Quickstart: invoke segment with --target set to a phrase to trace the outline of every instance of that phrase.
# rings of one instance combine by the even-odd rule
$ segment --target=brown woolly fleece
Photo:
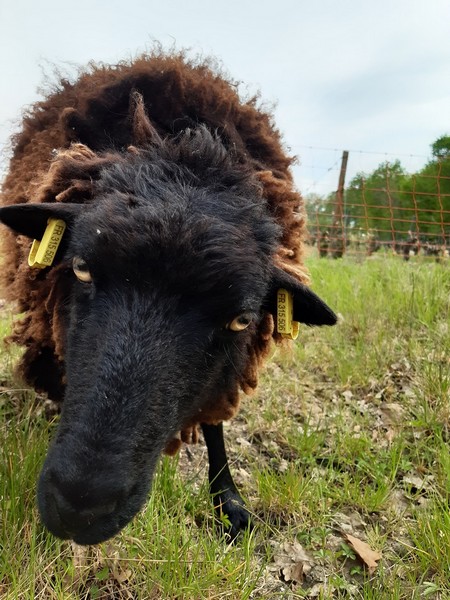
[[[8,173],[3,184],[1,199],[3,205],[28,202],[75,202],[92,201],[90,184],[103,165],[120,158],[120,151],[138,149],[148,136],[145,113],[160,136],[174,136],[187,127],[203,123],[219,134],[225,146],[233,151],[239,162],[251,167],[260,179],[270,212],[282,228],[283,233],[276,259],[279,266],[304,283],[308,280],[302,261],[302,241],[305,227],[302,198],[294,188],[290,167],[293,161],[284,150],[270,113],[260,109],[256,98],[241,100],[236,84],[228,80],[207,61],[191,61],[182,53],[165,54],[156,50],[137,59],[112,66],[91,64],[73,83],[62,79],[56,89],[26,112],[21,131],[13,137],[13,152]],[[4,298],[15,303],[18,312],[25,316],[16,322],[10,340],[26,348],[19,366],[19,372],[26,382],[56,401],[62,401],[64,392],[64,341],[65,337],[63,313],[67,290],[62,269],[58,266],[41,270],[30,269],[27,262],[31,241],[4,229],[2,233],[3,266],[1,276]],[[269,315],[262,321],[252,347],[248,349],[248,368],[235,388],[205,407],[201,414],[203,423],[215,423],[232,418],[238,407],[240,389],[249,394],[256,387],[258,369],[270,350],[272,339],[280,343],[282,338],[274,332],[273,318]],[[197,422],[188,422],[181,433],[181,440],[188,442],[197,442]],[[170,454],[179,447],[179,440],[173,440],[166,449]],[[145,108],[135,100],[138,96],[144,99]]]

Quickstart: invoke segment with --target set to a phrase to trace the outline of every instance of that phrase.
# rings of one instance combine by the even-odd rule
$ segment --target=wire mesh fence
[[[409,261],[412,257],[434,260],[438,262],[448,261],[450,252],[450,155],[435,157],[416,173],[410,174],[405,171],[399,160],[385,161],[369,174],[357,173],[344,188],[343,182],[345,161],[342,162],[337,191],[324,196],[314,193],[306,194],[306,206],[308,216],[309,244],[316,249],[319,256],[324,257],[340,258],[345,254],[365,257],[388,252]]]

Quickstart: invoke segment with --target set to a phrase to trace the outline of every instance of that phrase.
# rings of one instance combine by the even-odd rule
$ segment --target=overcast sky
[[[91,60],[114,62],[146,50],[156,39],[165,46],[190,47],[193,51],[218,57],[231,76],[246,83],[250,92],[260,90],[263,99],[276,105],[274,116],[287,144],[299,158],[300,164],[295,170],[297,186],[304,192],[326,193],[336,188],[340,158],[343,149],[351,150],[347,181],[359,170],[370,171],[382,161],[399,157],[409,170],[420,168],[430,155],[430,144],[439,136],[450,132],[450,0],[438,0],[168,0],[0,0],[0,143],[3,148],[17,124],[22,108],[37,99],[37,89],[43,80],[43,71],[51,72],[51,62],[63,67],[67,63],[83,64]]]

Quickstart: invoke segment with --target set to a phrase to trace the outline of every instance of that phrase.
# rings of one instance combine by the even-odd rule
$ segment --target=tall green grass
[[[226,430],[232,470],[253,514],[255,530],[244,533],[236,544],[229,546],[216,525],[207,489],[204,447],[198,446],[174,459],[162,458],[147,506],[115,539],[84,552],[52,537],[40,524],[35,504],[36,480],[57,421],[47,421],[34,394],[15,382],[11,372],[15,357],[4,350],[0,358],[0,586],[0,599],[109,599],[130,598],[179,600],[283,598],[438,599],[450,598],[450,458],[449,454],[450,316],[450,270],[449,265],[404,263],[398,259],[377,259],[358,264],[347,261],[310,260],[314,288],[341,316],[340,325],[327,329],[303,329],[291,353],[276,352],[262,376],[258,395],[243,399],[241,413]],[[346,532],[361,539],[383,554],[377,569],[369,573],[346,540]],[[296,560],[295,546],[300,544],[311,561],[301,580],[290,580],[282,566]],[[6,334],[11,322],[6,312],[1,326]]]

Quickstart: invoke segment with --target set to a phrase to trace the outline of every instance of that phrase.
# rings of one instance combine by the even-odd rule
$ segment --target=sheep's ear
[[[277,305],[277,294],[279,289],[284,289],[291,293],[293,297],[293,320],[299,322],[309,325],[334,325],[337,321],[337,317],[333,311],[309,288],[281,269],[274,267],[271,281],[270,290],[267,299],[265,308],[276,317]]]
[[[41,240],[47,226],[47,222],[49,218],[63,219],[68,227],[86,206],[82,204],[72,204],[52,203],[30,204],[26,203],[6,206],[0,209],[0,221],[18,233],[34,239]]]

